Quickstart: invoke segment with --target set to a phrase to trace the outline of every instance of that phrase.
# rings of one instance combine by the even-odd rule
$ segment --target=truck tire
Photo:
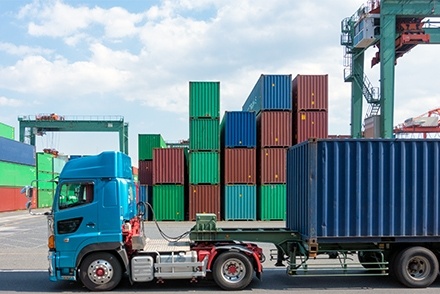
[[[229,251],[221,254],[215,261],[213,265],[212,272],[213,278],[216,283],[220,287],[225,290],[241,290],[248,286],[252,280],[253,276],[253,268],[249,258],[240,252]]]
[[[395,276],[398,281],[404,285],[411,288],[425,288],[432,284],[438,276],[439,268],[438,260],[432,251],[423,247],[410,247],[399,252],[396,256],[391,267],[391,269],[395,271]]]
[[[98,253],[93,253],[89,255],[81,262],[79,274],[81,282],[83,283],[85,287],[92,291],[107,291],[111,290],[117,286],[121,280],[122,274],[121,266],[119,260],[113,255],[109,253],[105,252],[100,252]]]

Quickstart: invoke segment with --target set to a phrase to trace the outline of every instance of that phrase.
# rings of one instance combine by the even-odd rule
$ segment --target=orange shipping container
[[[153,150],[153,184],[185,184],[185,174],[186,170],[185,159],[185,150],[182,148],[157,148]]]
[[[327,111],[328,107],[328,75],[297,75],[292,82],[293,111],[302,111],[306,110],[311,111]]]
[[[22,187],[6,187],[2,186],[0,189],[0,212],[13,211],[18,210],[22,210],[26,209],[26,204],[28,200],[25,195],[20,193]],[[37,208],[36,189],[33,189],[33,196],[31,201],[32,205],[32,208]]]
[[[292,113],[289,111],[264,111],[259,114],[257,118],[257,129],[259,144],[260,147],[288,147],[292,145]]]
[[[220,185],[189,185],[189,215],[188,220],[192,221],[196,220],[196,213],[215,213],[219,221],[221,216],[220,213],[221,207],[220,200],[220,196],[221,192]]]

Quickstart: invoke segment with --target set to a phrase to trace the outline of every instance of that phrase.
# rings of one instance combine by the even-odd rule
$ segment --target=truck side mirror
[[[26,197],[30,200],[32,199],[33,195],[33,187],[31,186],[26,186],[22,188],[20,192],[21,194],[25,194]]]

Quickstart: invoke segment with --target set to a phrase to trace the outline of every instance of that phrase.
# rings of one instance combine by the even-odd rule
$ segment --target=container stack
[[[2,136],[0,136],[0,212],[24,209],[27,201],[26,197],[22,194],[20,192],[23,187],[27,185],[31,185],[32,181],[35,180],[36,170],[35,147],[24,143],[18,142],[9,138],[2,137],[11,133],[11,130],[5,130],[6,128],[2,130]],[[36,208],[36,197],[33,197],[32,207]]]
[[[239,111],[231,111],[224,114],[221,124],[222,172],[223,170],[223,199],[222,204],[223,218],[226,220],[256,220],[257,216],[256,211],[257,195],[256,156],[257,152],[256,148],[257,144],[256,129],[256,119],[255,112]]]
[[[51,154],[40,152],[36,154],[36,164],[37,170],[36,177],[37,181],[36,185],[37,189],[37,204],[38,208],[42,208],[51,207],[53,202],[53,198],[55,194],[56,185],[54,181],[60,174],[64,166],[67,161],[67,157],[61,156],[55,157]]]
[[[13,140],[15,139],[15,131],[14,127],[10,126],[0,122],[0,137],[1,137]]]
[[[258,218],[261,220],[285,220],[286,204],[285,192],[286,186],[286,152],[288,147],[292,145],[292,100],[291,95],[292,79],[291,75],[261,75],[243,106],[243,110],[248,111],[255,111],[257,118],[257,135],[258,153],[257,157],[258,167],[257,173],[258,183],[258,197],[257,206]]]
[[[166,148],[166,144],[163,138],[160,134],[138,134],[138,173],[140,200],[141,202],[153,204],[152,201],[153,173],[153,150],[156,148]],[[147,211],[143,212],[147,214]]]
[[[292,96],[294,108],[293,115],[293,144],[297,144],[306,141],[310,138],[327,138],[328,134],[328,75],[297,75],[292,82]]]
[[[177,221],[181,221],[185,220],[185,198],[186,176],[186,149],[182,148],[156,148],[153,152],[153,206],[155,215],[155,219],[161,221],[166,220]]]
[[[201,82],[189,82],[189,113],[190,117],[189,126],[190,145],[189,162],[189,220],[195,220],[196,213],[215,213],[220,220],[220,128],[219,124],[220,114],[220,82],[199,81]]]

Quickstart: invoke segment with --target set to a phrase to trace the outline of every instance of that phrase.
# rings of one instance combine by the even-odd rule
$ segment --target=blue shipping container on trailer
[[[8,138],[0,137],[0,161],[4,161],[8,162],[34,166],[36,165],[35,145],[34,146],[17,141]]]
[[[239,111],[227,111],[224,115],[221,124],[221,143],[222,147],[231,148],[239,147],[250,148],[256,148],[257,134],[256,116],[255,112]]]
[[[281,110],[292,111],[292,75],[266,75],[262,74],[242,107],[242,111],[253,111],[257,113],[266,110]]]
[[[440,140],[374,139],[369,140],[359,139],[334,140],[324,139],[322,140],[311,140],[289,148],[287,158],[287,217],[286,224],[289,229],[300,232],[304,240],[315,240],[319,243],[360,241],[373,242],[391,238],[396,241],[419,241],[438,240],[440,233]]]

